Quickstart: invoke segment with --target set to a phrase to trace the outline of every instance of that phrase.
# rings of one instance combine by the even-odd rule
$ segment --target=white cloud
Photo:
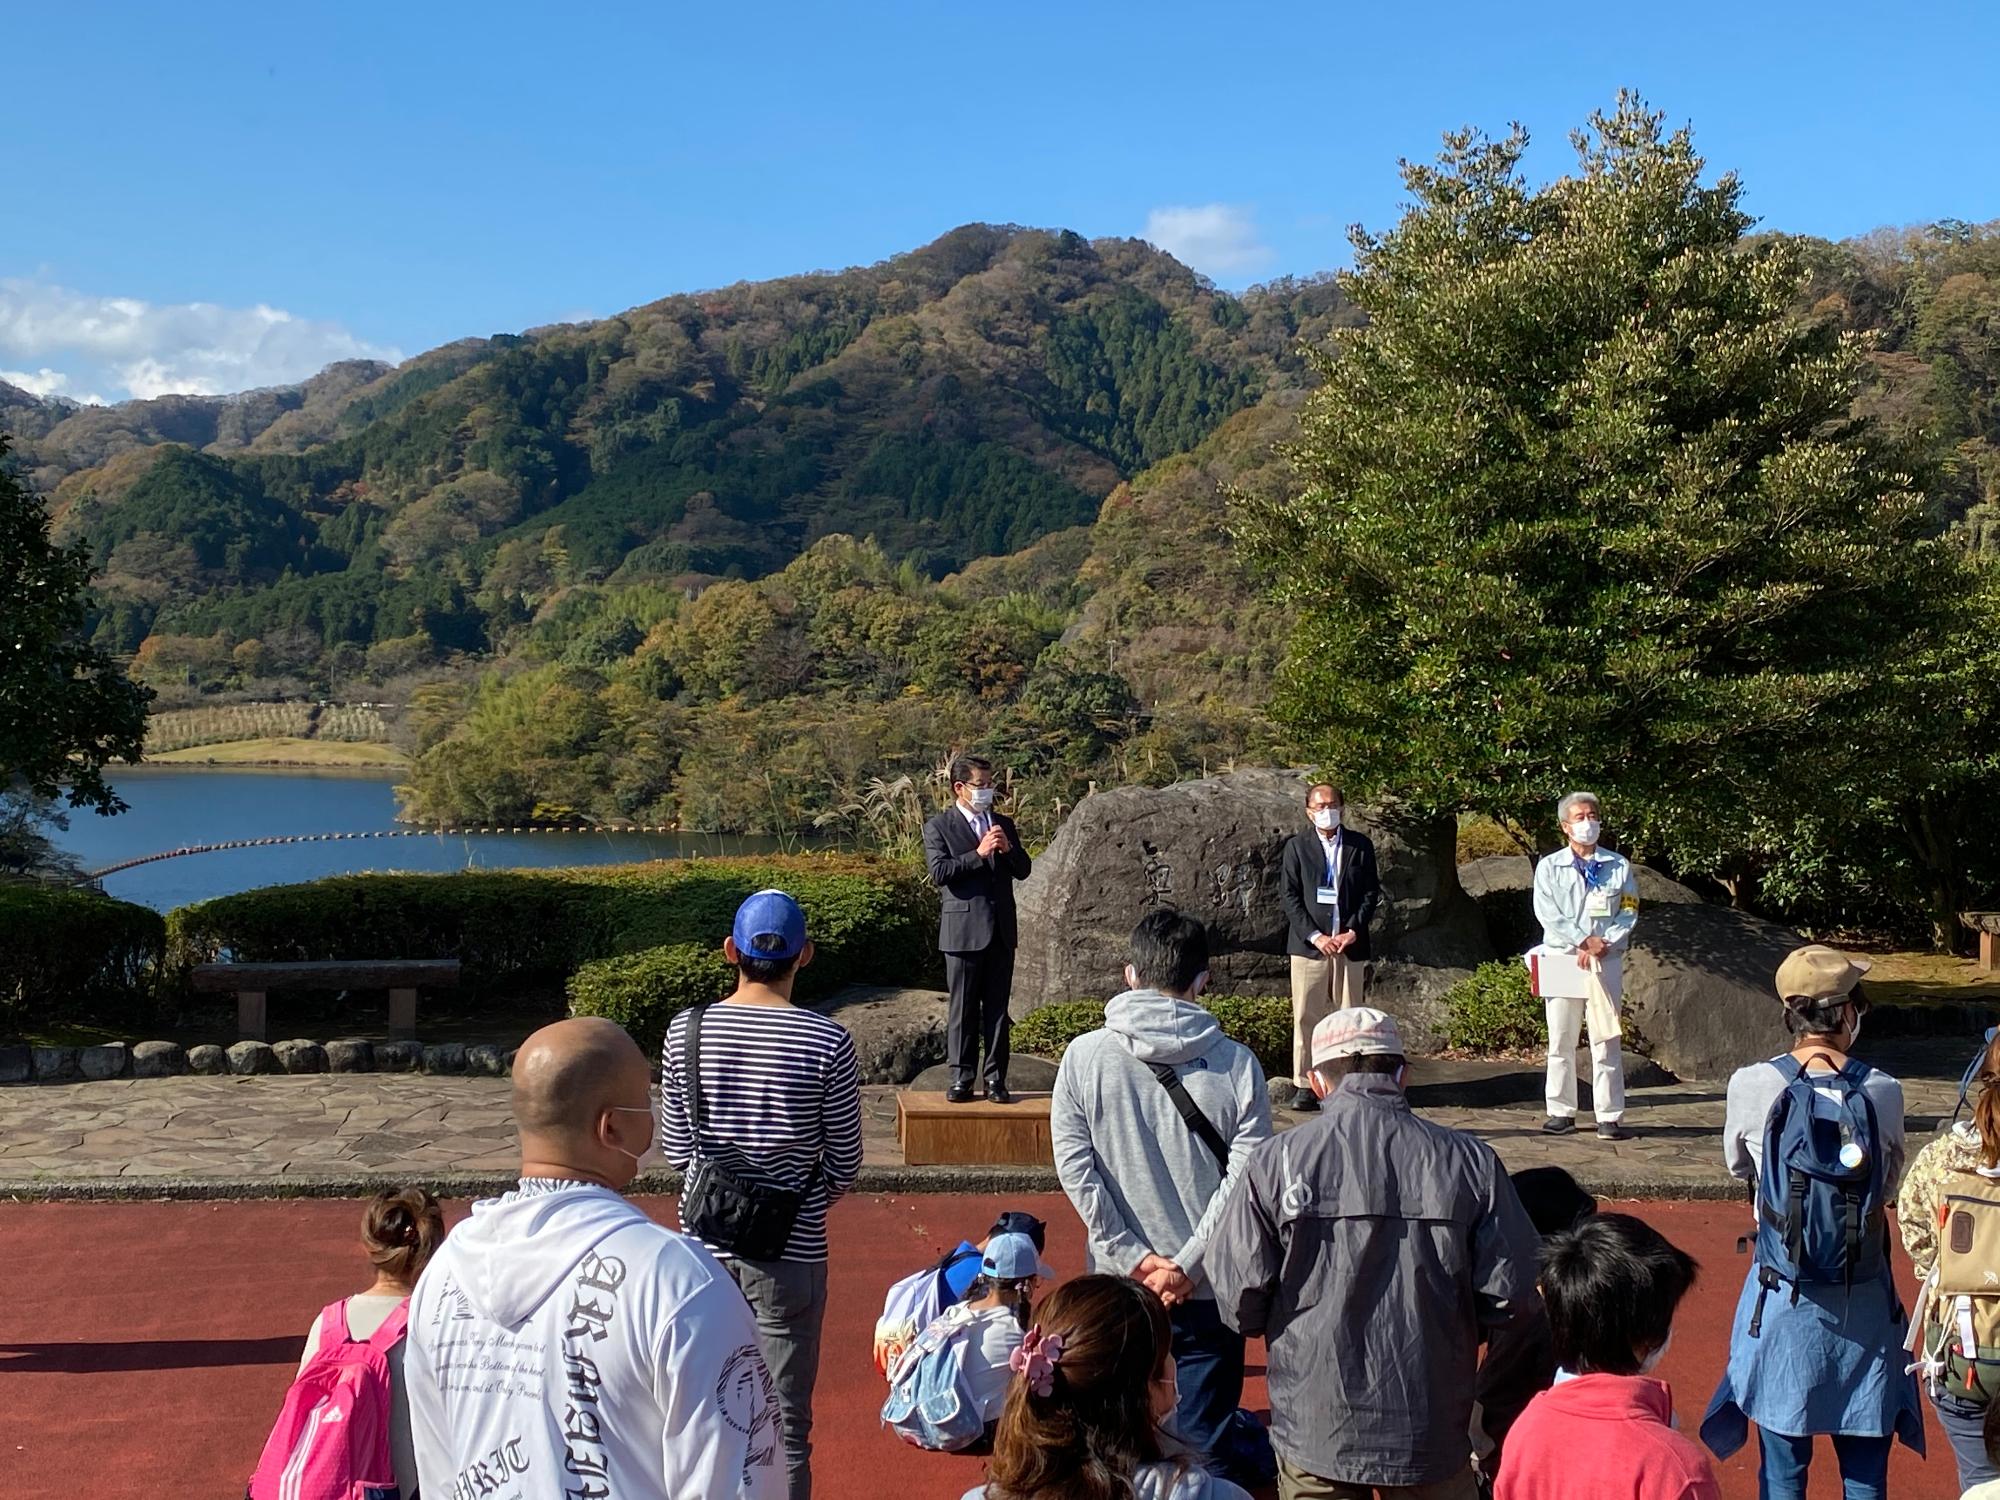
[[[0,356],[41,367],[28,381],[0,374],[26,389],[93,400],[75,393],[75,383],[113,387],[132,397],[145,398],[169,393],[218,394],[300,381],[337,360],[361,358],[400,362],[399,350],[365,341],[334,322],[301,318],[265,305],[236,309],[211,303],[153,304],[129,297],[95,296],[43,281],[0,278]]]
[[[71,377],[65,373],[46,367],[33,371],[23,371],[0,369],[0,381],[39,396],[59,396],[85,404],[104,404],[101,397],[74,389]]]
[[[1260,238],[1251,209],[1218,203],[1196,206],[1164,206],[1149,212],[1143,238],[1205,275],[1225,280],[1255,272],[1271,263],[1273,252]]]

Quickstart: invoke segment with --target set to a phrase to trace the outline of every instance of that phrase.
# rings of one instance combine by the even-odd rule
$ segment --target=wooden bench
[[[461,961],[449,960],[369,960],[201,964],[192,968],[192,986],[199,992],[236,994],[239,1035],[244,1039],[267,1040],[267,994],[274,990],[387,990],[389,994],[389,1030],[398,1037],[414,1037],[418,989],[456,988],[460,979]]]
[[[906,1090],[898,1094],[897,1132],[906,1165],[1012,1165],[1049,1167],[1053,1162],[1048,1095],[1016,1096],[1013,1102],[1002,1106],[979,1099],[961,1105],[948,1102],[943,1092]]]
[[[1990,973],[2000,969],[2000,912],[1961,912],[1958,919],[1966,926],[1979,934],[1979,964],[1982,971]]]

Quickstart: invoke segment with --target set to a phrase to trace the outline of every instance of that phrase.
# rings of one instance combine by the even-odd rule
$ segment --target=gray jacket
[[[1248,1336],[1265,1335],[1274,1445],[1293,1465],[1320,1478],[1358,1485],[1413,1486],[1443,1482],[1466,1468],[1479,1347],[1484,1339],[1496,1356],[1533,1332],[1546,1316],[1535,1284],[1539,1239],[1494,1151],[1473,1136],[1416,1118],[1396,1081],[1380,1074],[1344,1078],[1318,1117],[1257,1150],[1208,1247],[1207,1270],[1224,1320]]]
[[[1130,1275],[1149,1252],[1166,1257],[1194,1280],[1198,1297],[1210,1296],[1202,1270],[1210,1234],[1255,1148],[1272,1134],[1270,1100],[1261,1069],[1249,1049],[1224,1036],[1214,1016],[1196,1004],[1149,989],[1124,992],[1107,1003],[1105,1027],[1072,1041],[1060,1065],[1051,1105],[1051,1132],[1058,1177],[1087,1230],[1090,1268]],[[1227,1177],[1209,1148],[1194,1136],[1149,1065],[1155,1061],[1171,1065],[1189,1095],[1230,1147]]]

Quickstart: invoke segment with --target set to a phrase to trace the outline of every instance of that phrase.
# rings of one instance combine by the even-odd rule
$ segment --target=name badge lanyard
[[[1584,888],[1586,921],[1610,916],[1608,895],[1600,899],[1598,903],[1603,909],[1598,912],[1592,913],[1592,898],[1598,896],[1601,887],[1608,887],[1610,861],[1598,861],[1594,859],[1580,864],[1579,872]]]
[[[1344,845],[1337,832],[1333,841],[1333,851],[1326,864],[1328,882],[1326,890],[1331,899],[1321,904],[1331,906],[1334,916],[1334,925],[1337,930],[1339,921],[1338,902],[1339,879],[1344,859]]]

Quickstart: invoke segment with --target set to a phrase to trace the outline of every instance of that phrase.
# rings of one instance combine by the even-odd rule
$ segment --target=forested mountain
[[[393,661],[503,649],[566,589],[593,583],[767,576],[830,532],[875,538],[890,558],[933,576],[1090,520],[1120,480],[1195,443],[1299,370],[1297,346],[1332,327],[1343,306],[1330,282],[1287,283],[1236,299],[1143,243],[974,225],[874,267],[675,296],[608,320],[450,345],[392,370],[341,365],[298,389],[229,400],[171,398],[110,408],[6,408],[31,477],[47,489],[59,536],[84,541],[100,570],[99,643],[140,654],[140,669],[198,652],[192,642],[257,640],[265,656],[308,678],[354,671],[358,654],[394,641]]]
[[[904,819],[893,779],[930,769],[944,745],[979,744],[1017,778],[1016,805],[1033,837],[1094,780],[1163,780],[1230,760],[1290,755],[1265,710],[1288,622],[1254,587],[1226,531],[1225,493],[1282,488],[1311,349],[1356,315],[1330,281],[1283,282],[1231,297],[1145,244],[971,225],[881,265],[673,297],[601,322],[453,343],[390,370],[345,364],[290,390],[77,409],[0,386],[0,419],[67,536],[86,542],[99,566],[97,636],[172,695],[310,690],[409,703],[412,812],[437,819],[638,818],[705,828],[788,829]],[[2000,546],[2000,227],[1947,224],[1808,245],[1798,313],[1868,332],[1876,344],[1858,407],[1898,443],[1942,526]]]

